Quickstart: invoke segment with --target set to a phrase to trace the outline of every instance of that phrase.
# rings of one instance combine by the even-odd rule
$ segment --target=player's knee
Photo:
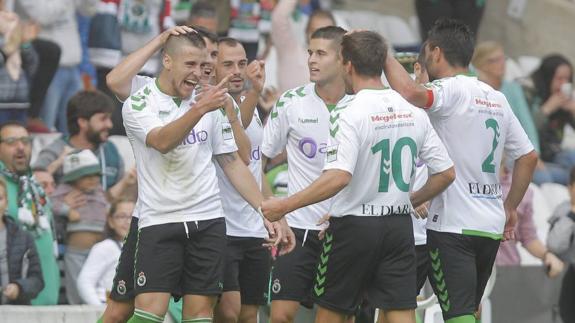
[[[219,323],[237,323],[239,320],[239,313],[233,309],[231,308],[219,308],[216,322]]]
[[[257,317],[258,307],[253,307],[255,308],[248,308],[250,309],[242,308],[241,313],[240,313],[238,322],[241,323],[257,323]]]
[[[271,323],[289,323],[293,322],[294,318],[294,315],[290,313],[283,311],[272,311],[271,316],[271,320],[270,318]]]
[[[133,306],[126,305],[124,306],[108,306],[105,311],[103,317],[103,323],[124,323],[129,320],[133,313]]]

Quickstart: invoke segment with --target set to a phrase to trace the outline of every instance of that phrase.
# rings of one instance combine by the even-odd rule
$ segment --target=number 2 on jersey
[[[492,149],[490,153],[487,157],[482,164],[482,171],[488,173],[495,173],[494,154],[497,147],[499,143],[499,138],[500,134],[499,125],[495,119],[489,119],[485,121],[486,129],[492,129],[494,133],[494,136],[492,144]]]
[[[417,146],[414,140],[408,137],[402,137],[397,141],[392,150],[390,148],[390,139],[383,139],[371,148],[372,153],[375,154],[381,151],[380,172],[378,191],[381,192],[388,192],[389,188],[390,175],[392,176],[395,183],[399,190],[405,192],[409,192],[409,182],[407,183],[403,180],[402,159],[402,151],[405,146],[409,147],[411,155],[412,165],[412,172],[410,176],[411,177],[415,170],[415,158],[417,151]]]

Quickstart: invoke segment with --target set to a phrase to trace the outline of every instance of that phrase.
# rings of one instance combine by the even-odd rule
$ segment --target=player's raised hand
[[[270,221],[274,222],[279,220],[287,213],[282,199],[272,198],[262,202],[261,210],[265,218]]]
[[[202,89],[201,93],[196,96],[196,105],[202,108],[206,112],[212,111],[217,109],[223,106],[228,98],[227,91],[228,93],[227,85],[231,76],[230,74],[224,78],[216,85],[208,88],[204,85],[207,89]]]
[[[265,84],[265,62],[261,60],[253,60],[247,67],[246,71],[246,75],[252,84],[254,90],[260,93],[262,92]]]
[[[166,30],[160,35],[163,44],[164,43],[165,43],[169,37],[173,35],[174,36],[182,35],[193,32],[197,32],[192,28],[188,26],[184,25],[180,25],[182,26],[175,26]]]

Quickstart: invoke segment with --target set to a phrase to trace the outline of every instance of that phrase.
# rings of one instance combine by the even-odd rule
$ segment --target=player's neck
[[[239,93],[229,93],[232,97],[236,103],[236,104],[240,105],[241,103],[241,97],[242,92],[237,92]]]
[[[318,96],[327,104],[337,104],[345,94],[345,86],[343,81],[334,81],[329,83],[321,84],[315,83],[315,91]]]
[[[449,77],[453,77],[459,75],[469,75],[471,74],[468,68],[466,67],[459,67],[447,66],[437,75],[437,79],[440,79]]]
[[[71,136],[69,140],[70,144],[75,148],[80,149],[88,149],[92,150],[96,148],[94,144],[88,140],[85,136],[80,133]]]
[[[169,96],[176,97],[178,97],[178,94],[173,87],[172,83],[170,82],[170,78],[167,71],[163,69],[157,79],[157,85],[160,91],[161,92]]]
[[[381,90],[385,89],[385,87],[382,82],[380,77],[368,77],[352,76],[352,80],[354,93],[358,93],[359,91],[367,89],[376,90]]]

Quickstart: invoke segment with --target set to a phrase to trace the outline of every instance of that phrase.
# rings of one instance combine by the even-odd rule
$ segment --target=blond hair
[[[483,66],[485,66],[487,60],[490,55],[494,52],[498,50],[503,50],[503,46],[495,41],[485,41],[478,44],[475,49],[472,59],[472,65],[476,68],[481,70]]]

